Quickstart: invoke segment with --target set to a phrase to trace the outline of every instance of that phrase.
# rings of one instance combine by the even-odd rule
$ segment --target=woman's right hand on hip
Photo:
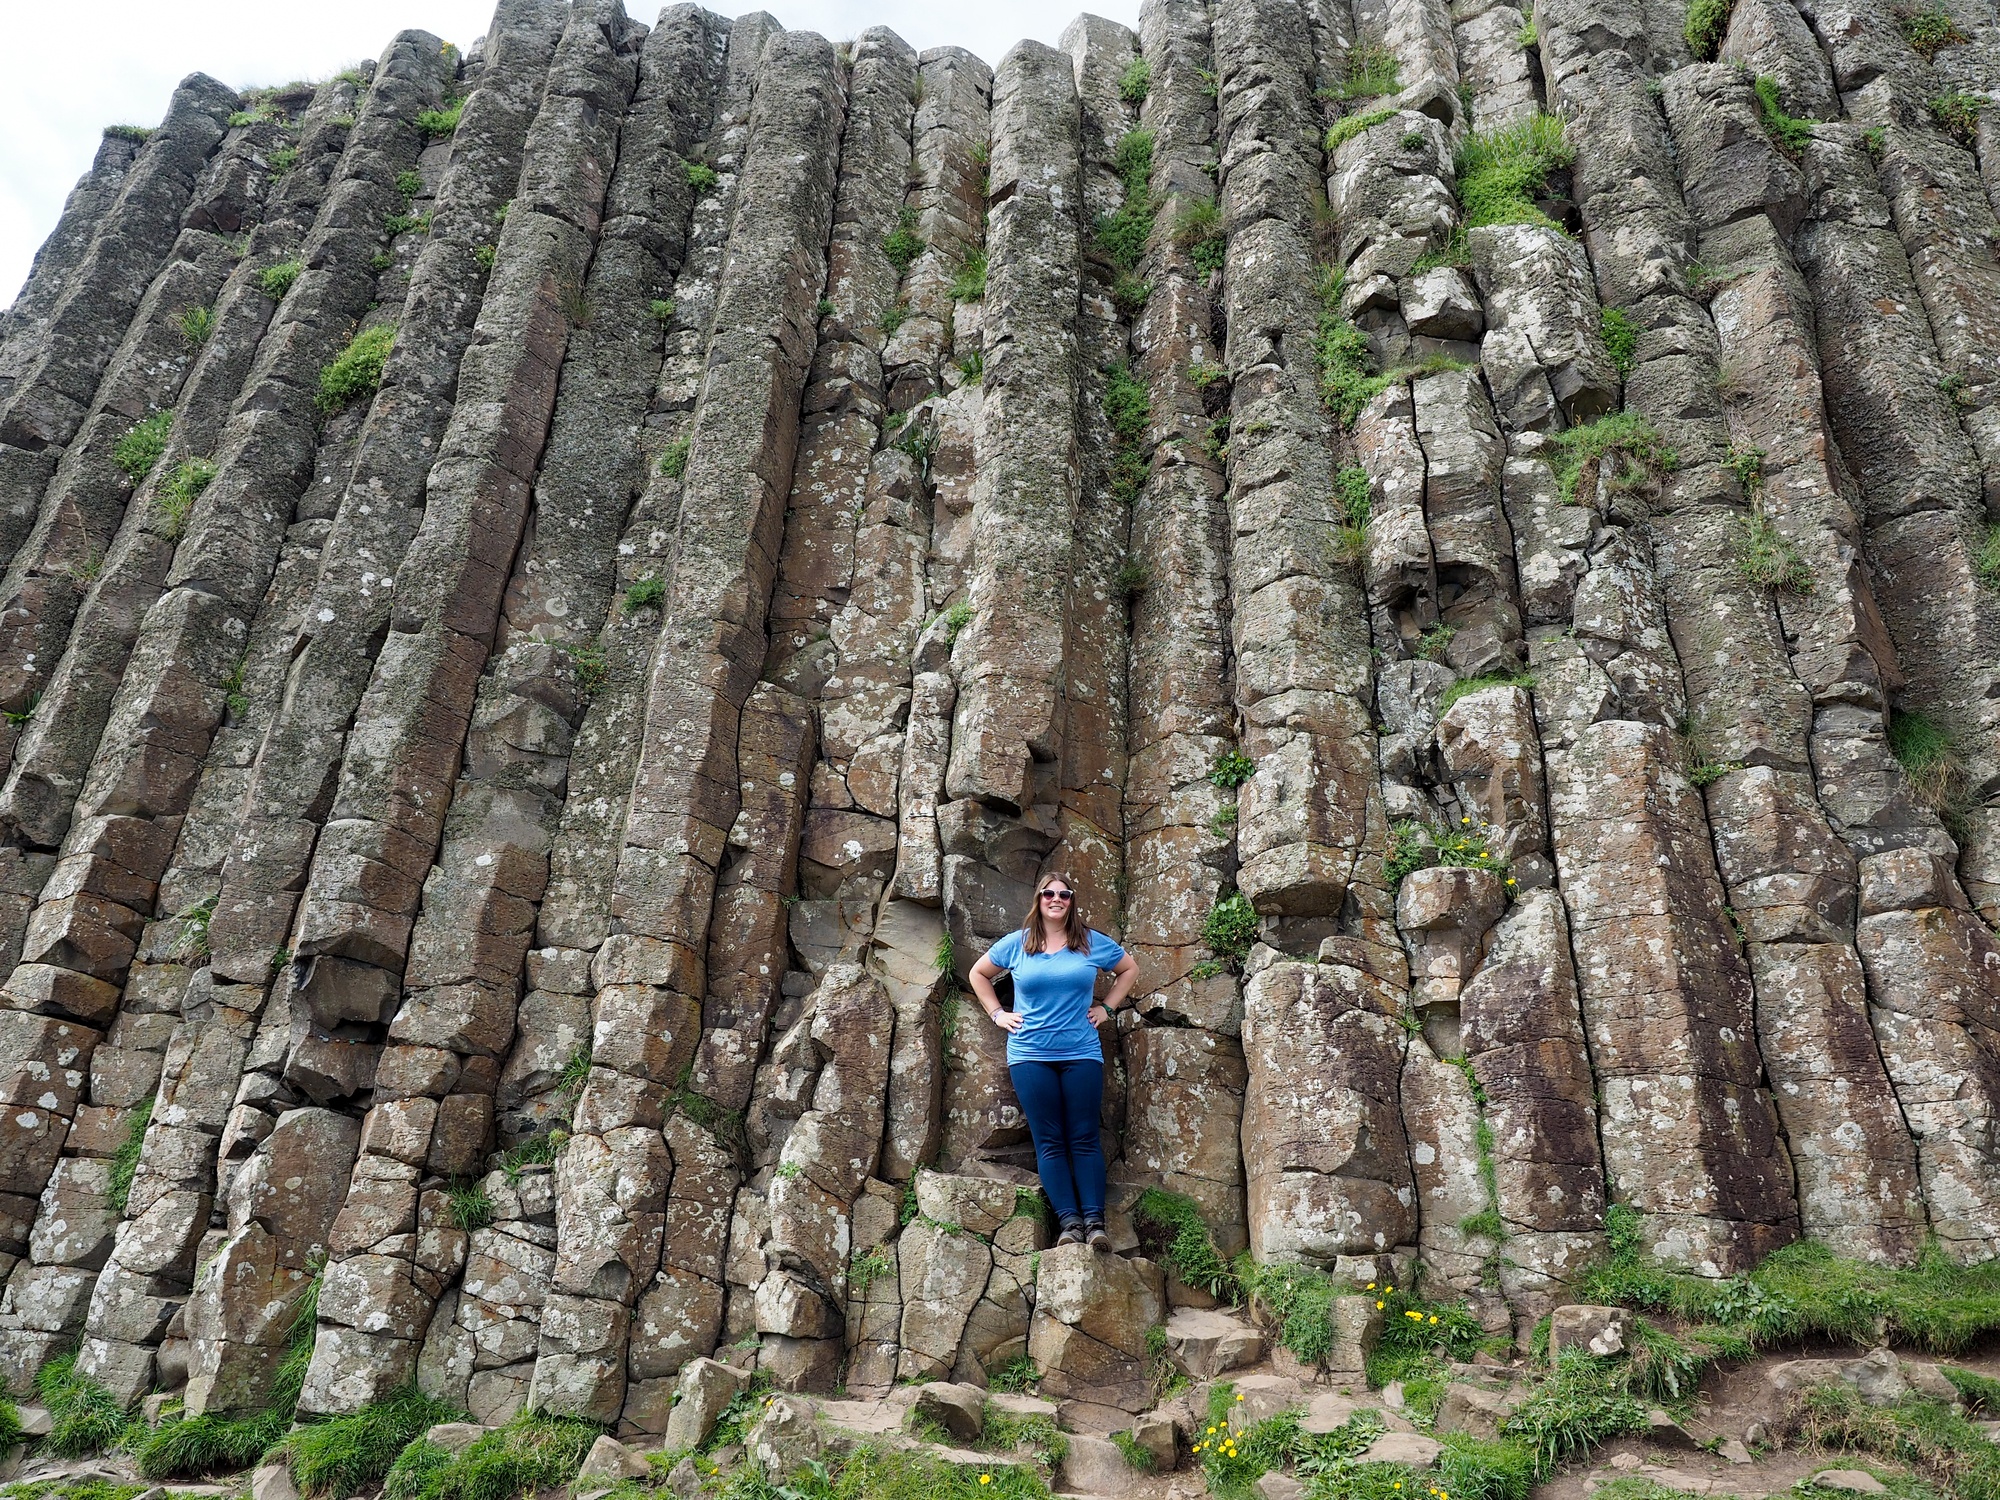
[[[1022,1023],[1023,1017],[1015,1012],[1002,1008],[992,1011],[992,1019],[1002,1030],[1011,1033],[1017,1031]]]

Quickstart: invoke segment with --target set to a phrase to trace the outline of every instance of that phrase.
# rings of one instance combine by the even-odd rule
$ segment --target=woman
[[[1137,963],[1118,943],[1088,927],[1079,911],[1073,880],[1054,872],[1043,876],[1020,931],[1003,937],[970,969],[971,986],[990,1019],[1008,1033],[1007,1053],[1010,1074],[1034,1141],[1042,1186],[1062,1228],[1057,1244],[1087,1242],[1098,1252],[1112,1248],[1105,1226],[1106,1169],[1099,1124],[1104,1078],[1098,1027],[1122,1005],[1136,983]],[[1004,971],[1014,976],[1014,1009],[1003,1009],[993,985]],[[1096,974],[1109,969],[1115,980],[1103,1004],[1092,1003]]]

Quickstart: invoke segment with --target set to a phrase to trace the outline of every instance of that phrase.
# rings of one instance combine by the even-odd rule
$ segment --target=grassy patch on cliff
[[[1513,126],[1470,134],[1456,150],[1454,162],[1465,229],[1497,224],[1529,224],[1560,228],[1535,206],[1534,198],[1546,190],[1549,175],[1574,163],[1575,151],[1567,141],[1564,121],[1560,117],[1539,113]]]
[[[465,1419],[461,1412],[409,1385],[354,1413],[300,1427],[285,1436],[269,1456],[287,1464],[301,1496],[342,1499],[374,1486],[387,1474],[405,1448],[438,1423]]]
[[[1540,452],[1555,468],[1562,500],[1576,504],[1581,492],[1586,503],[1593,498],[1601,480],[1612,493],[1628,492],[1677,469],[1679,461],[1676,451],[1664,443],[1649,422],[1637,412],[1624,411],[1555,434]]]
[[[76,1370],[76,1355],[67,1352],[46,1362],[35,1378],[36,1393],[51,1415],[51,1430],[41,1441],[39,1452],[58,1457],[77,1457],[103,1452],[117,1442],[126,1425],[126,1411],[102,1384]]]
[[[489,1431],[456,1455],[425,1441],[410,1442],[388,1468],[383,1483],[383,1500],[510,1500],[570,1483],[602,1429],[577,1419],[525,1413],[501,1427]]]
[[[1862,1452],[1907,1465],[1961,1500],[2000,1500],[2000,1449],[1957,1409],[1943,1402],[1910,1397],[1887,1407],[1869,1407],[1855,1389],[1846,1385],[1826,1385],[1798,1393],[1778,1428],[1785,1439],[1811,1452]]]

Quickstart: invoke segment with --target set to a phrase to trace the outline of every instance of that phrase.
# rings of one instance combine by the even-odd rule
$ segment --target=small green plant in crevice
[[[1939,52],[1950,47],[1968,44],[1970,38],[1957,25],[1951,14],[1939,4],[1905,13],[1901,20],[1901,27],[1912,48],[1927,61],[1934,61]]]
[[[1334,490],[1343,518],[1334,528],[1334,551],[1340,562],[1357,563],[1366,556],[1372,512],[1372,483],[1366,470],[1357,465],[1341,468],[1334,476]]]
[[[1094,226],[1093,246],[1109,262],[1115,271],[1113,297],[1128,316],[1142,307],[1151,288],[1136,275],[1150,238],[1158,206],[1149,189],[1154,141],[1152,131],[1140,128],[1125,132],[1114,149],[1113,165],[1124,185],[1124,199],[1118,210],[1099,216]]]
[[[317,404],[322,415],[333,416],[356,401],[373,395],[380,385],[385,364],[394,342],[395,327],[384,322],[360,331],[320,374]]]
[[[1215,838],[1229,838],[1238,821],[1239,809],[1235,803],[1229,803],[1221,807],[1212,815],[1208,825],[1208,830]]]
[[[210,306],[191,306],[181,310],[175,321],[175,326],[183,341],[188,347],[197,349],[204,345],[212,333],[215,325],[215,314]]]
[[[1537,679],[1530,673],[1495,673],[1461,678],[1447,685],[1440,696],[1437,713],[1441,717],[1462,698],[1493,687],[1513,687],[1532,691]]]
[[[941,974],[953,972],[955,959],[954,943],[948,930],[940,938],[933,959],[933,967]]]
[[[1400,63],[1393,51],[1381,46],[1357,45],[1346,54],[1342,80],[1319,91],[1319,97],[1328,101],[1348,102],[1379,97],[1396,92],[1400,87]]]
[[[1970,150],[1977,145],[1978,118],[1990,101],[1984,96],[1958,91],[1951,91],[1930,99],[1926,104],[1933,118],[1955,142]]]
[[[648,575],[637,580],[625,590],[622,602],[625,613],[632,614],[644,609],[659,609],[663,607],[666,595],[665,581],[656,575]]]
[[[113,451],[113,461],[128,477],[135,486],[144,481],[163,454],[173,419],[172,410],[161,410],[153,413],[139,421],[120,438]]]
[[[662,324],[670,323],[674,317],[677,303],[671,299],[654,299],[649,302],[648,311],[650,316]]]
[[[570,659],[578,696],[586,701],[592,700],[608,680],[609,664],[601,646],[592,643],[584,645],[568,645],[561,648]]]
[[[719,176],[711,166],[697,161],[684,162],[685,180],[696,196],[701,196],[715,189],[719,183]]]
[[[379,252],[371,258],[371,269],[378,273],[384,273],[393,268],[396,262],[395,256],[387,249]]]
[[[1350,427],[1370,400],[1395,383],[1443,371],[1471,368],[1445,355],[1431,355],[1418,364],[1371,374],[1374,357],[1366,336],[1338,311],[1345,279],[1337,269],[1324,269],[1317,292],[1321,303],[1315,340],[1315,352],[1322,401],[1345,425]]]
[[[1207,1224],[1198,1205],[1190,1198],[1158,1188],[1147,1188],[1133,1207],[1133,1219],[1145,1248],[1157,1252],[1157,1258],[1170,1268],[1184,1285],[1199,1289],[1218,1299],[1234,1302],[1240,1294],[1239,1280],[1227,1261],[1217,1252]]]
[[[1576,152],[1567,139],[1565,122],[1558,116],[1538,113],[1514,125],[1468,134],[1453,155],[1465,229],[1497,224],[1533,224],[1560,228],[1534,204],[1535,197],[1546,190],[1550,175],[1573,164]]]
[[[1539,38],[1534,21],[1530,19],[1525,21],[1515,34],[1514,40],[1519,50],[1526,51],[1539,46]]]
[[[925,241],[918,232],[918,214],[914,208],[905,207],[899,211],[897,226],[882,242],[881,249],[894,268],[899,278],[906,274],[910,266],[925,247]]]
[[[949,289],[949,294],[954,301],[980,301],[985,297],[988,263],[985,250],[972,250],[961,262]]]
[[[1415,654],[1421,659],[1434,662],[1442,661],[1457,632],[1456,627],[1439,620],[1420,633],[1415,646]]]
[[[1190,381],[1199,391],[1206,393],[1227,383],[1229,378],[1227,368],[1222,364],[1196,359],[1189,364],[1188,371]]]
[[[1684,37],[1696,61],[1714,61],[1727,30],[1734,0],[1690,0],[1684,25]]]
[[[446,138],[454,133],[461,119],[464,100],[450,102],[445,108],[422,110],[416,117],[416,126],[426,137],[434,140]]]
[[[692,433],[679,437],[663,451],[658,462],[658,470],[662,476],[678,479],[685,475],[691,449]]]
[[[1151,571],[1146,563],[1129,557],[1120,567],[1113,581],[1114,590],[1121,598],[1130,601],[1144,593],[1151,585]]]
[[[1384,877],[1393,887],[1416,870],[1439,866],[1490,870],[1501,875],[1505,886],[1511,891],[1515,880],[1507,873],[1507,860],[1491,850],[1493,840],[1484,825],[1474,826],[1469,818],[1463,818],[1457,827],[1404,819],[1391,824],[1389,845],[1385,858]]]
[[[1739,573],[1753,586],[1771,593],[1785,592],[1806,596],[1814,590],[1815,579],[1812,569],[1770,520],[1758,511],[1742,516],[1736,546],[1736,560]]]
[[[1256,766],[1253,760],[1238,750],[1231,749],[1218,753],[1211,766],[1208,777],[1212,785],[1225,790],[1232,790],[1241,786],[1255,774]]]
[[[990,1389],[1011,1394],[1024,1393],[1041,1378],[1041,1373],[1032,1358],[1024,1354],[1014,1357],[988,1373]]]
[[[383,1480],[383,1500],[511,1500],[570,1484],[603,1429],[580,1419],[525,1412],[503,1425],[488,1430],[455,1456],[440,1448],[443,1459],[425,1450],[437,1445],[414,1443],[401,1450]]]
[[[1201,930],[1201,940],[1212,951],[1221,957],[1239,962],[1246,957],[1259,929],[1259,919],[1248,897],[1236,892],[1218,901],[1204,920]]]
[[[404,1386],[351,1414],[324,1419],[293,1429],[268,1455],[269,1460],[286,1463],[298,1492],[307,1500],[338,1500],[370,1490],[388,1473],[404,1450],[436,1424],[464,1419],[465,1414],[411,1386]]]
[[[1118,362],[1106,369],[1103,404],[1112,439],[1108,479],[1111,494],[1127,506],[1135,501],[1143,489],[1148,469],[1142,446],[1150,417],[1150,400],[1145,384],[1133,375],[1126,363]]]
[[[1226,244],[1219,207],[1211,200],[1191,198],[1177,193],[1174,197],[1173,240],[1178,247],[1190,253],[1198,273],[1205,277],[1221,270],[1226,257]]]
[[[61,1458],[74,1458],[104,1452],[117,1442],[126,1427],[126,1411],[103,1385],[75,1369],[75,1353],[61,1353],[45,1363],[35,1377],[35,1391],[42,1405],[50,1412],[51,1430],[40,1440],[39,1453]]]
[[[587,1040],[572,1051],[557,1075],[554,1086],[557,1092],[573,1100],[580,1096],[588,1080],[592,1064],[592,1046]]]
[[[1907,775],[1917,799],[1950,821],[1965,812],[1970,793],[1970,776],[1957,740],[1946,726],[1919,712],[1896,710],[1891,713],[1888,729],[1889,747]]]
[[[1324,149],[1331,154],[1349,141],[1397,117],[1399,111],[1392,107],[1345,116],[1329,128],[1324,140]]]
[[[267,267],[258,275],[259,290],[272,301],[282,301],[304,270],[302,260],[288,259]]]
[[[937,618],[944,623],[946,644],[948,648],[953,645],[966,626],[970,624],[974,613],[973,608],[969,601],[962,599],[954,602]]]
[[[1775,78],[1761,74],[1755,80],[1753,87],[1762,124],[1767,134],[1782,153],[1793,160],[1800,159],[1811,139],[1815,121],[1790,117],[1783,108],[1780,86]]]
[[[128,1205],[131,1189],[157,1096],[149,1096],[132,1109],[126,1123],[126,1133],[112,1159],[106,1197],[108,1202],[122,1214]]]
[[[1119,95],[1125,103],[1135,106],[1142,104],[1148,95],[1150,83],[1150,63],[1142,56],[1135,56],[1120,76],[1118,87]]]
[[[195,503],[218,473],[218,467],[211,459],[190,458],[182,461],[155,490],[154,503],[161,519],[162,530],[168,539],[176,540],[183,535]]]
[[[889,305],[879,316],[877,322],[879,328],[886,338],[893,338],[909,316],[909,309],[902,302],[896,302]]]
[[[1557,433],[1544,446],[1540,455],[1555,468],[1562,500],[1577,504],[1580,494],[1588,504],[1601,486],[1613,493],[1627,493],[1678,469],[1678,454],[1663,442],[1649,422],[1637,412],[1624,411]]]
[[[1974,571],[1981,582],[1991,587],[2000,588],[2000,524],[1989,524],[1981,532],[1977,549],[1974,555]]]
[[[560,1129],[552,1129],[529,1136],[498,1156],[495,1164],[510,1184],[517,1183],[528,1168],[536,1166],[553,1166],[569,1138],[568,1133]]]
[[[851,1256],[848,1269],[848,1289],[850,1296],[864,1299],[871,1285],[896,1273],[896,1263],[883,1247],[879,1245]]]
[[[1621,379],[1629,377],[1635,367],[1639,328],[1627,314],[1616,308],[1603,308],[1600,314],[1601,335],[1607,354]]]
[[[105,137],[143,144],[147,141],[152,133],[152,128],[128,124],[115,124],[103,128],[102,133]]]
[[[1129,1430],[1118,1430],[1109,1434],[1110,1440],[1119,1451],[1129,1468],[1151,1474],[1157,1465],[1152,1452],[1138,1442]]]
[[[214,895],[187,907],[180,915],[180,927],[169,947],[168,958],[170,962],[193,964],[209,955],[208,927],[218,900]]]
[[[1411,272],[1417,274],[1443,267],[1469,268],[1472,264],[1470,245],[1463,225],[1452,231],[1443,247],[1424,252],[1412,263]]]

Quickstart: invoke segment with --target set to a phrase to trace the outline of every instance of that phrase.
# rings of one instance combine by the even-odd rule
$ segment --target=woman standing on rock
[[[1106,1166],[1099,1135],[1104,1076],[1098,1028],[1122,1004],[1136,983],[1137,963],[1118,943],[1085,925],[1070,877],[1053,871],[1042,878],[1020,931],[1003,937],[970,969],[971,986],[988,1016],[1009,1034],[1007,1053],[1010,1075],[1033,1137],[1042,1187],[1062,1227],[1058,1245],[1088,1241],[1094,1250],[1108,1251],[1112,1245],[1105,1228]],[[1002,1008],[993,981],[1007,971],[1014,977],[1014,1009]],[[1091,999],[1098,972],[1110,970],[1115,983],[1101,1006]]]

